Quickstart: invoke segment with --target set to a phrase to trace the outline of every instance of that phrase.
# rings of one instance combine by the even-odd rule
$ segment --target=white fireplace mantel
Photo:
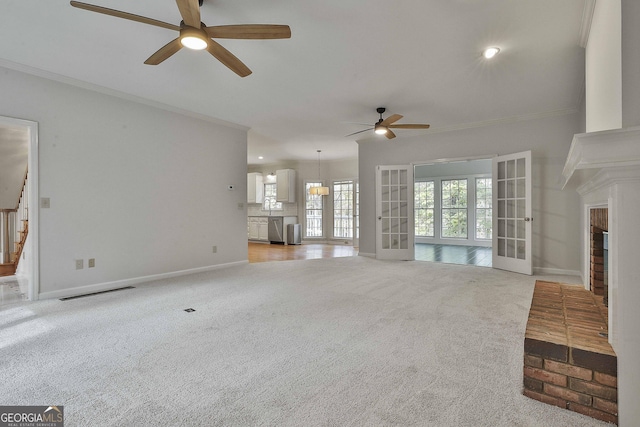
[[[589,183],[597,172],[603,169],[618,168],[624,168],[633,175],[634,167],[640,166],[640,127],[627,128],[580,134],[575,134],[562,174],[562,189],[566,187],[569,182],[574,183],[579,187]]]
[[[583,267],[588,266],[590,257],[588,241],[589,223],[589,208],[604,206],[608,208],[609,250],[608,254],[609,276],[608,298],[609,302],[609,340],[618,356],[618,402],[620,427],[635,426],[640,418],[640,406],[637,401],[640,394],[640,370],[637,365],[640,358],[640,309],[640,263],[638,259],[640,236],[640,223],[638,219],[640,210],[640,127],[578,134],[574,136],[562,175],[563,190],[568,184],[580,194],[582,202],[583,247],[584,253]]]

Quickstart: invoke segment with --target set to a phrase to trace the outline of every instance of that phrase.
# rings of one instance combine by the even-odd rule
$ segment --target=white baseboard
[[[576,270],[570,270],[553,268],[535,267],[534,266],[533,271],[534,275],[561,275],[576,276],[580,277],[582,276],[580,272]]]
[[[360,256],[374,258],[376,257],[376,254],[374,253],[368,253],[358,252],[358,256]]]
[[[100,292],[111,290],[133,285],[152,281],[165,279],[188,275],[241,265],[248,264],[248,260],[244,260],[235,262],[209,266],[158,274],[96,284],[41,293],[38,295],[38,299],[46,299],[63,298]]]

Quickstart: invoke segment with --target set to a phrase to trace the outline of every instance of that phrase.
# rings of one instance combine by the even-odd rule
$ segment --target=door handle
[[[525,222],[529,222],[531,221],[532,223],[533,219],[534,218],[526,217],[524,219]]]
[[[378,220],[381,220],[383,218],[380,216],[378,216]]]

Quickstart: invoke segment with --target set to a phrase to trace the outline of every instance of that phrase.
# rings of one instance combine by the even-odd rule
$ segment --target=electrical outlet
[[[212,253],[217,253],[217,246],[212,246]]]
[[[44,197],[42,198],[41,199],[41,208],[47,209],[50,208],[50,198]]]
[[[76,259],[75,262],[76,270],[79,270],[84,268],[83,263],[83,259]]]
[[[88,260],[88,268],[94,268],[95,266],[95,258],[92,258]]]
[[[238,210],[244,210],[244,204],[243,202],[239,202],[237,205]]]

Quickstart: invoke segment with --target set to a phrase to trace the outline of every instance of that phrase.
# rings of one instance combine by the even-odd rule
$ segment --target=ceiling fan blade
[[[385,132],[385,136],[389,139],[392,139],[396,137],[396,136],[389,128],[386,133]]]
[[[253,72],[241,61],[234,55],[224,47],[213,40],[209,40],[207,50],[210,54],[217,58],[222,63],[241,77],[246,77]]]
[[[157,65],[164,61],[177,52],[183,47],[180,41],[180,38],[176,38],[161,48],[148,58],[144,63],[148,65]]]
[[[372,128],[368,128],[370,129],[367,129],[359,131],[346,135],[345,137],[347,137],[358,134],[372,130],[374,129]]]
[[[228,25],[208,27],[204,28],[210,37],[215,38],[238,39],[283,39],[291,37],[291,31],[288,25],[254,24],[246,24],[242,25]]]
[[[196,28],[201,28],[201,22],[199,2],[198,0],[176,0],[176,2],[183,20],[186,25]]]
[[[401,119],[403,116],[398,114],[394,114],[384,119],[380,124],[380,125],[385,126],[387,126]]]
[[[149,18],[125,12],[89,4],[76,1],[71,1],[70,4],[74,7],[86,10],[104,14],[143,23],[176,31],[180,31],[180,27],[175,25]]]
[[[393,125],[391,125],[387,126],[390,128],[399,129],[426,129],[430,128],[430,124],[397,124]]]

